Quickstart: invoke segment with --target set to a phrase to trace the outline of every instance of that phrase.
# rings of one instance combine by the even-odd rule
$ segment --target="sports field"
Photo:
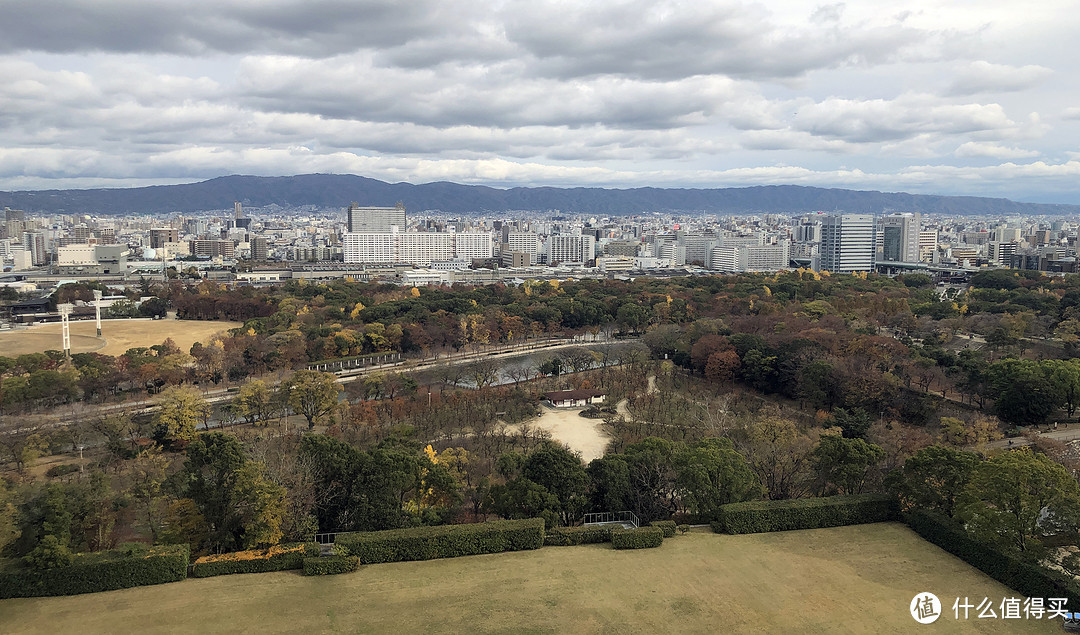
[[[177,320],[124,319],[102,321],[102,338],[96,337],[96,326],[94,320],[70,322],[71,353],[97,352],[108,355],[121,355],[131,347],[147,347],[160,344],[167,338],[171,337],[180,349],[186,352],[196,342],[204,342],[214,334],[241,326],[240,322]],[[51,323],[28,328],[0,332],[0,354],[13,357],[17,355],[62,349],[60,323]]]
[[[895,633],[903,632],[1060,633],[1061,622],[989,619],[954,620],[951,607],[956,596],[999,602],[1016,594],[920,538],[901,524],[890,523],[817,530],[738,536],[697,533],[666,539],[661,548],[636,551],[614,551],[607,545],[544,548],[539,550],[423,562],[369,565],[352,574],[312,578],[289,572],[227,576],[81,596],[0,601],[0,633],[162,633],[166,632],[311,633]],[[909,615],[909,603],[917,592],[934,592],[945,606],[944,615],[933,625],[920,625]]]

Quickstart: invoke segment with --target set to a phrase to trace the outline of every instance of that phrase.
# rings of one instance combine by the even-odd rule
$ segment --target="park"
[[[954,619],[951,607],[956,596],[999,601],[1018,594],[924,540],[899,522],[732,536],[699,530],[669,539],[658,549],[617,551],[604,544],[562,547],[426,561],[367,565],[352,573],[328,577],[305,577],[294,571],[192,579],[175,583],[67,597],[17,599],[0,601],[0,630],[7,633],[216,631],[257,632],[459,632],[500,633],[541,632],[576,633],[615,632],[901,632],[915,626],[907,606],[916,592],[936,592],[944,607],[940,620],[956,633],[1060,633],[1060,624],[1048,620]]]

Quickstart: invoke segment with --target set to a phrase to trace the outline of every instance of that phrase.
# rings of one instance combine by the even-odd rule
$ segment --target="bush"
[[[541,548],[544,543],[544,520],[539,518],[524,520],[503,520],[476,524],[433,526],[381,531],[338,534],[335,540],[336,548],[348,555],[358,556],[360,564],[421,560]]]
[[[355,571],[358,567],[358,558],[355,556],[333,555],[334,556],[314,557],[303,558],[303,575],[309,576],[318,575],[330,575],[346,573]]]
[[[50,467],[46,472],[46,476],[52,478],[68,475],[79,471],[79,466],[75,464],[61,464]]]
[[[676,533],[676,525],[675,521],[667,520],[663,520],[659,521],[652,521],[649,526],[662,528],[664,538],[673,537]]]
[[[614,549],[637,549],[658,547],[663,543],[664,533],[663,528],[653,526],[630,529],[615,528],[612,532],[612,545]]]
[[[192,577],[200,578],[241,573],[258,573],[302,568],[304,557],[319,555],[319,546],[315,543],[294,543],[275,546],[265,550],[252,550],[205,556],[196,560],[192,568]]]
[[[684,534],[689,533],[691,530],[691,526],[686,524],[681,524],[677,526],[678,532]]]
[[[1048,570],[1034,563],[1024,561],[1012,555],[1003,553],[974,539],[959,525],[943,516],[923,511],[916,511],[903,518],[909,527],[925,539],[982,571],[992,578],[1027,597],[1068,598],[1066,605],[1073,607],[1080,606],[1080,584],[1076,580],[1055,571]]]
[[[186,578],[189,558],[188,545],[174,545],[150,547],[141,545],[112,551],[74,555],[70,565],[47,569],[36,569],[18,566],[0,567],[0,598],[73,595],[178,581]]]
[[[544,546],[571,546],[585,544],[591,544],[611,542],[611,527],[588,526],[583,527],[556,527],[546,531],[544,539]]]
[[[741,534],[829,527],[888,521],[897,519],[895,499],[887,495],[865,494],[864,495],[836,496],[818,498],[734,503],[721,506],[718,519],[711,524],[713,531],[720,533]]]

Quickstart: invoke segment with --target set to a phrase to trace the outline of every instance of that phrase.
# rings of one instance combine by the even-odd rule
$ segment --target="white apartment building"
[[[455,258],[470,261],[473,259],[485,259],[493,257],[493,243],[491,234],[486,232],[461,232],[453,234],[454,238],[454,250]]]
[[[538,235],[532,232],[514,231],[508,231],[506,241],[510,251],[514,251],[527,253],[532,256],[534,261],[540,253],[540,244]]]
[[[919,260],[925,262],[936,262],[937,258],[938,240],[938,230],[921,230],[919,233]]]
[[[445,233],[424,233],[412,232],[404,233],[400,232],[396,233],[391,234],[397,236],[397,258],[395,262],[414,264],[427,267],[432,261],[446,261],[454,258],[454,249],[453,234]]]
[[[822,217],[822,240],[819,255],[819,270],[834,272],[872,271],[875,263],[875,236],[876,224],[873,216],[868,214],[831,214]]]
[[[381,232],[379,233],[347,233],[343,235],[342,244],[345,263],[382,263],[387,264],[397,262],[397,233]]]
[[[597,266],[602,273],[623,272],[630,271],[635,268],[635,258],[623,256],[609,256],[605,257],[600,257],[596,259]]]
[[[553,235],[548,237],[547,245],[548,251],[548,265],[554,265],[564,262],[583,262],[594,259],[595,241],[594,236],[572,235]]]
[[[782,240],[776,245],[766,245],[724,244],[714,249],[712,256],[713,269],[728,272],[768,272],[784,270],[790,268],[790,243],[786,240]]]
[[[77,244],[57,248],[57,266],[85,266],[98,264],[97,257],[95,251],[95,246],[86,244]]]

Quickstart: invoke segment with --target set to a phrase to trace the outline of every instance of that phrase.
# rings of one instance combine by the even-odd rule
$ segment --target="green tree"
[[[995,412],[1005,422],[1022,425],[1034,425],[1044,423],[1057,406],[1058,396],[1052,385],[1046,368],[1035,361],[1024,359],[1005,359],[991,365],[987,372],[990,388],[995,397]]]
[[[283,385],[288,395],[288,402],[293,409],[307,418],[309,429],[313,429],[317,422],[332,412],[338,403],[338,396],[342,388],[336,381],[336,377],[331,373],[307,370],[299,370]]]
[[[558,498],[544,487],[528,479],[520,477],[492,487],[490,493],[492,511],[502,517],[509,519],[523,519],[537,517],[543,517],[548,527],[557,526],[561,507]]]
[[[586,473],[579,456],[573,453],[565,446],[546,440],[526,456],[521,472],[523,477],[542,486],[559,500],[557,510],[564,525],[571,525],[580,515],[584,507],[587,479]]]
[[[866,442],[862,439],[851,439],[836,435],[826,435],[821,437],[819,444],[812,454],[812,461],[819,480],[821,496],[829,493],[850,494],[861,493],[870,475],[871,470],[885,457],[885,452],[880,446]]]
[[[8,486],[5,480],[0,477],[0,553],[3,553],[5,549],[19,538],[20,532],[17,520],[17,509],[15,503],[15,494]]]
[[[284,489],[263,477],[259,465],[248,461],[238,440],[233,436],[219,432],[211,432],[198,437],[187,449],[188,458],[179,476],[179,495],[191,499],[208,527],[208,545],[212,551],[225,551],[276,544],[280,537],[281,518],[284,513]]]
[[[709,438],[698,442],[676,454],[674,461],[676,472],[676,483],[682,491],[684,505],[691,511],[707,519],[716,519],[721,505],[749,500],[760,497],[762,490],[760,483],[743,456],[736,451],[729,439]]]
[[[196,389],[184,386],[174,386],[163,391],[154,416],[154,423],[163,433],[162,437],[171,442],[190,441],[195,437],[198,424],[205,421],[211,411],[211,407]]]
[[[1066,360],[1045,360],[1040,363],[1048,372],[1049,381],[1058,401],[1065,406],[1068,417],[1072,417],[1080,404],[1080,360],[1074,359]]]
[[[587,467],[589,508],[595,512],[616,512],[630,509],[631,492],[629,466],[624,456],[620,454],[607,454],[602,457],[592,460]]]
[[[1042,538],[1065,531],[1074,531],[1080,523],[1080,485],[1064,467],[1042,454],[1036,454],[1028,447],[999,454],[977,465],[969,483],[962,496],[958,516],[964,520],[967,529],[979,539],[1008,551],[1037,557],[1042,554]]]
[[[891,489],[897,493],[902,508],[906,511],[911,509],[932,510],[951,517],[955,514],[957,501],[966,489],[973,473],[980,460],[977,454],[939,446],[932,446],[922,449],[906,460],[902,468],[890,474],[888,480]]]

